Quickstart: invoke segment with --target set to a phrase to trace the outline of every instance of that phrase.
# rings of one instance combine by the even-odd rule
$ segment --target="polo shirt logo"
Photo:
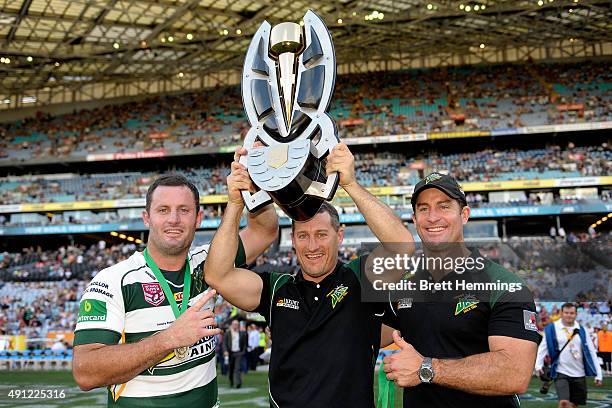
[[[331,297],[332,308],[335,308],[338,303],[344,299],[348,292],[348,287],[345,286],[341,284],[327,294],[326,297]]]
[[[294,300],[285,298],[279,298],[277,301],[276,306],[279,307],[284,307],[296,310],[299,310],[299,301]]]
[[[479,301],[477,298],[471,295],[460,295],[460,296],[456,305],[455,311],[454,315],[456,316],[462,313],[464,314],[476,308]]]
[[[410,308],[412,307],[413,299],[411,298],[403,298],[399,300],[398,303],[397,309],[399,310],[400,309]]]

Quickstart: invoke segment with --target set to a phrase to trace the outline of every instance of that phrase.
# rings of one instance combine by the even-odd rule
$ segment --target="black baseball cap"
[[[414,211],[418,195],[424,190],[430,188],[436,188],[452,198],[462,201],[463,205],[467,205],[467,202],[465,194],[456,180],[451,176],[436,172],[433,172],[418,182],[415,186],[415,188],[411,198],[411,203]]]

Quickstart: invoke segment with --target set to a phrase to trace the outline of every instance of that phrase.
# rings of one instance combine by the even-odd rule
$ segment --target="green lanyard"
[[[394,408],[395,385],[394,381],[387,380],[384,370],[384,363],[381,363],[379,368],[378,379],[378,389],[377,408]]]
[[[166,279],[147,251],[146,248],[143,253],[145,260],[147,264],[154,274],[162,289],[173,311],[175,318],[178,318],[187,308],[190,296],[191,280],[191,275],[188,257],[186,260],[184,275],[183,296],[181,306],[179,311],[177,303]]]

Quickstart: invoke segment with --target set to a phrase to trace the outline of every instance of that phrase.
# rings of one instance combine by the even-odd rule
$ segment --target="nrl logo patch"
[[[464,314],[476,308],[479,301],[475,296],[471,295],[460,295],[456,306],[454,315],[456,316],[462,313]]]
[[[348,287],[341,285],[340,285],[334,289],[327,294],[326,297],[331,297],[332,308],[335,308],[338,303],[343,300],[343,298],[347,295],[348,291]]]
[[[155,282],[153,283],[142,283],[142,287],[145,301],[150,304],[154,306],[158,306],[165,301],[165,296],[161,287],[159,283]]]
[[[294,300],[285,298],[279,298],[277,301],[276,306],[279,307],[284,307],[296,310],[299,310],[299,301]]]
[[[443,177],[438,173],[432,173],[425,178],[425,184],[428,184],[437,180],[441,179]]]
[[[524,326],[526,330],[536,331],[537,332],[538,330],[536,313],[531,311],[525,310],[523,310]]]

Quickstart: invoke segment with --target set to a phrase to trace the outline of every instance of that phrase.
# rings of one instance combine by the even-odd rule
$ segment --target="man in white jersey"
[[[203,217],[197,188],[182,175],[171,174],[162,176],[149,187],[143,219],[149,230],[147,249],[142,252],[136,252],[128,259],[99,272],[85,291],[80,304],[74,342],[73,375],[80,388],[86,390],[107,386],[109,390],[108,407],[170,407],[184,406],[208,408],[218,406],[214,336],[220,332],[216,328],[212,311],[214,290],[209,290],[203,275],[203,268],[209,245],[190,249],[195,233]],[[268,206],[256,214],[248,216],[246,228],[241,231],[241,242],[235,258],[236,265],[250,263],[272,243],[278,233],[278,219],[272,206]]]

